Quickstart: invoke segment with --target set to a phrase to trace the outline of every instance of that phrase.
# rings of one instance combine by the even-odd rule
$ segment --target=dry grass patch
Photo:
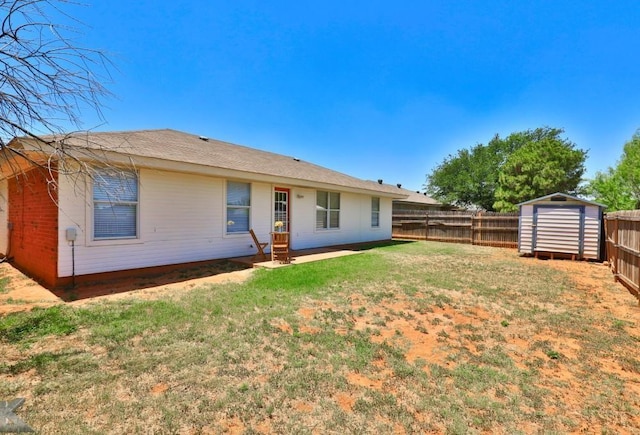
[[[0,320],[0,353],[8,357],[0,365],[0,397],[28,397],[20,414],[41,433],[420,433],[513,433],[594,431],[606,433],[636,432],[640,426],[638,407],[640,396],[637,317],[637,302],[621,287],[614,283],[607,269],[600,264],[524,259],[512,251],[468,246],[418,242],[377,248],[360,255],[259,272],[244,284],[206,285],[183,293],[171,300],[126,300],[85,307],[64,307],[5,317]]]

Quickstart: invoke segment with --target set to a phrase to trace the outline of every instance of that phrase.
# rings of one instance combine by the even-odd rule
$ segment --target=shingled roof
[[[434,199],[426,195],[426,193],[421,193],[418,191],[411,191],[407,189],[399,189],[400,193],[407,195],[406,198],[395,200],[398,202],[413,203],[417,204],[432,205],[441,205],[443,204]]]
[[[66,146],[112,152],[128,156],[138,156],[192,164],[256,174],[280,177],[284,179],[298,180],[371,191],[402,198],[406,196],[403,190],[391,185],[360,179],[295,158],[169,129],[115,132],[92,132],[68,136],[64,142]]]

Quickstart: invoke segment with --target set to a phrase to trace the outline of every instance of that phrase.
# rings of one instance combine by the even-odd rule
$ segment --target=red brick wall
[[[37,167],[8,181],[8,214],[10,245],[9,257],[13,259],[12,263],[21,270],[47,286],[52,287],[56,285],[57,277],[58,212],[56,183],[57,175],[53,172],[55,180],[50,180],[51,174]]]

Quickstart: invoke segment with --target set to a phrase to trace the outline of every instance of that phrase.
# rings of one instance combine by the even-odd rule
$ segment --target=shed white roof
[[[556,201],[560,202],[570,200],[579,202],[604,208],[606,208],[606,206],[602,204],[592,201],[587,200],[563,193],[558,192],[551,194],[547,195],[517,204],[519,206],[540,202],[547,201]]]

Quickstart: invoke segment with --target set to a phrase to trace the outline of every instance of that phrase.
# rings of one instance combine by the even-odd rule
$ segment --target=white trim
[[[380,197],[375,196],[371,196],[371,203],[370,224],[370,228],[375,230],[380,228],[380,220],[381,212],[380,210],[381,206],[380,201]],[[377,214],[377,225],[373,225],[373,217],[375,211]],[[377,199],[378,206],[377,210],[374,210],[373,205],[374,199]]]
[[[318,189],[315,191],[314,216],[314,222],[315,232],[338,231],[342,228],[342,192],[333,190],[324,190]],[[318,220],[317,218],[318,208],[318,192],[327,192],[327,197],[326,220],[327,227],[318,228],[317,224]],[[339,194],[338,198],[340,203],[340,208],[336,209],[331,209],[331,193]],[[338,211],[338,227],[330,227],[331,217],[331,210]]]
[[[240,179],[224,179],[222,197],[222,209],[224,218],[222,224],[222,238],[231,238],[246,237],[249,233],[249,231],[252,227],[253,202],[254,194],[254,187],[251,181]],[[236,208],[245,208],[249,210],[248,219],[248,227],[246,231],[228,232],[227,229],[229,220],[228,218],[227,211],[228,203],[227,205],[228,185],[229,182],[249,184],[250,199],[250,206],[239,206]]]
[[[89,247],[98,246],[111,246],[124,245],[143,244],[142,231],[142,208],[143,196],[141,186],[141,171],[137,169],[122,169],[136,174],[138,197],[136,212],[136,237],[125,237],[103,238],[96,239],[94,236],[94,221],[95,217],[94,208],[95,203],[93,193],[94,181],[92,177],[86,177],[86,181],[87,203],[85,216],[86,216],[87,227],[85,233],[85,246]]]

